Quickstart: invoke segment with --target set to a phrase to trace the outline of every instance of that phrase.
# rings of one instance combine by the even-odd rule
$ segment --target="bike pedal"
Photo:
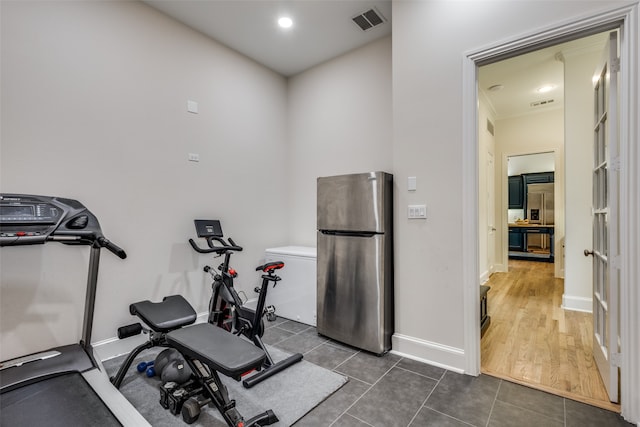
[[[271,305],[267,307],[266,306],[264,315],[265,314],[268,321],[274,321],[277,319],[276,310],[275,306]]]

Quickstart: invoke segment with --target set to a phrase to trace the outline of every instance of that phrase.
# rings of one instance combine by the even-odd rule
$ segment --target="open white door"
[[[487,256],[489,277],[494,272],[495,268],[495,245],[496,237],[495,214],[495,166],[493,153],[489,152],[488,151],[487,156],[487,219],[488,227]]]
[[[596,71],[594,79],[595,123],[594,130],[593,205],[593,250],[585,250],[585,256],[593,255],[593,350],[595,360],[611,401],[619,402],[619,283],[620,271],[618,214],[619,184],[619,154],[617,106],[617,76],[619,69],[619,60],[617,52],[617,33],[612,31],[601,64]]]

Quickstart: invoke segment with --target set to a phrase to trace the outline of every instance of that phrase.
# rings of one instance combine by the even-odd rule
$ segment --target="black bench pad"
[[[212,369],[232,378],[238,379],[244,373],[261,367],[265,358],[265,352],[248,341],[209,323],[201,323],[172,331],[166,335],[166,339],[170,346],[174,347],[185,356],[199,360],[207,365]]]
[[[193,324],[197,318],[197,314],[190,304],[180,295],[172,295],[164,298],[162,302],[156,303],[147,300],[135,303],[130,305],[130,313],[137,316],[145,322],[153,330],[157,332],[167,332],[180,327]]]

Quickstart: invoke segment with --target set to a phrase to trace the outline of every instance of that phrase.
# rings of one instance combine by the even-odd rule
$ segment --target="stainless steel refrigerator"
[[[554,183],[541,183],[539,184],[527,184],[527,217],[529,220],[529,224],[540,225],[554,225]],[[543,233],[538,235],[527,232],[527,251],[534,251],[538,249],[549,250],[549,237]]]
[[[391,336],[393,332],[393,237],[392,229],[393,175],[383,172],[366,173],[317,178],[317,332],[338,341],[381,355],[391,349]]]

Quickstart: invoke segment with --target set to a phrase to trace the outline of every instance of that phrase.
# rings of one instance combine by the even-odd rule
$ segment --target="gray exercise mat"
[[[242,384],[222,375],[219,377],[228,388],[230,399],[236,400],[236,407],[246,420],[268,409],[272,409],[280,421],[273,426],[290,426],[347,382],[346,377],[313,364],[304,360],[269,378],[249,389],[245,389]],[[160,381],[157,377],[151,378],[137,372],[136,367],[139,362],[152,361],[163,348],[155,348],[141,352],[132,364],[119,390],[132,404],[154,427],[173,426],[185,426],[181,416],[174,416],[159,404],[159,389]],[[207,406],[203,410],[197,422],[192,426],[227,426],[216,408]],[[113,376],[127,355],[125,355],[102,362],[109,376]],[[276,362],[290,355],[268,345],[268,352]]]

